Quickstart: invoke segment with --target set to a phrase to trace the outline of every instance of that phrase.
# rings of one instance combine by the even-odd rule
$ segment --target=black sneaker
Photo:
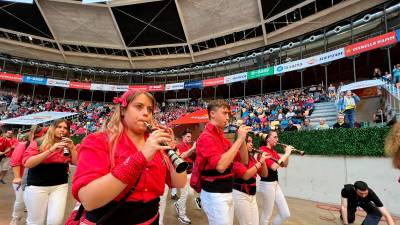
[[[197,208],[200,209],[202,208],[201,204],[201,200],[200,197],[196,197],[195,199],[195,203]]]
[[[0,183],[5,184],[7,183],[3,180],[0,180]]]

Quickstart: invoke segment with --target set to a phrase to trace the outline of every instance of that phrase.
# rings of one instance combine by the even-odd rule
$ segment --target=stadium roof
[[[384,0],[294,0],[290,1],[274,0],[114,0],[104,3],[85,5],[79,0],[35,0],[33,4],[12,3],[0,0],[0,52],[20,57],[87,66],[128,69],[160,68],[199,62],[228,56],[282,41],[310,32],[356,14],[384,2]]]

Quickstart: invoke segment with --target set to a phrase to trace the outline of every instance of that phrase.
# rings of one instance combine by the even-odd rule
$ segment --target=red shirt
[[[233,163],[233,167],[232,171],[234,175],[235,178],[242,178],[248,169],[249,169],[254,166],[257,162],[254,158],[253,156],[249,155],[248,161],[248,165],[246,165],[240,162],[235,162]],[[261,166],[260,169],[256,172],[261,173]],[[257,177],[257,174],[256,174],[252,177],[255,178]]]
[[[176,146],[179,151],[181,154],[188,151],[192,146],[188,143],[182,142],[176,145]],[[185,161],[189,163],[193,163],[193,161],[188,157],[183,159],[185,160]]]
[[[0,136],[0,152],[3,152],[7,149],[8,143],[6,138]]]
[[[57,150],[52,153],[49,154],[47,158],[42,161],[41,163],[45,164],[56,163],[69,163],[72,161],[71,160],[70,156],[64,156],[62,150]],[[38,144],[36,141],[32,141],[34,142],[31,142],[27,149],[25,151],[23,155],[22,163],[25,164],[27,160],[31,157],[36,155],[40,153]]]
[[[5,155],[10,158],[14,150],[15,146],[19,143],[17,139],[14,136],[13,138],[7,139],[7,148],[9,147],[12,149]]]
[[[111,164],[108,143],[108,138],[106,132],[98,132],[87,136],[81,144],[78,154],[78,164],[75,174],[73,178],[72,189],[73,196],[79,201],[78,193],[80,189],[94,180],[106,175],[111,172]],[[135,191],[127,199],[127,201],[140,201],[147,202],[163,195],[165,185],[166,181],[169,186],[170,184],[170,179],[167,175],[167,167],[164,156],[159,150],[150,162],[145,162],[144,170],[136,172],[141,174],[140,180],[136,187]],[[114,159],[115,166],[121,164],[134,153],[139,151],[124,131],[120,139],[117,144]],[[134,180],[131,184],[128,184],[124,191],[123,191],[114,199],[117,201],[123,197],[129,190],[135,182]],[[138,162],[139,164],[143,162]]]
[[[271,154],[271,157],[277,160],[279,160],[281,158],[279,154],[273,149],[270,149],[265,146],[261,146],[260,149],[261,151]],[[271,168],[274,162],[272,159],[268,158],[269,159],[265,159],[267,160],[265,161],[268,168]]]
[[[26,149],[26,142],[20,142],[15,148],[13,153],[11,157],[11,163],[10,161],[11,167],[15,167],[20,166],[20,176],[23,177],[24,168],[24,164],[22,163],[23,155]]]
[[[230,149],[231,143],[224,137],[224,133],[222,129],[215,127],[212,123],[207,123],[204,130],[198,139],[196,145],[196,163],[198,163],[199,169],[200,171],[207,170],[216,170],[217,165],[222,155]],[[218,178],[222,178],[223,177],[212,176],[214,177],[203,178],[211,182]],[[224,175],[223,178],[228,176]],[[228,175],[232,177],[232,174]]]
[[[272,169],[272,166],[275,162],[271,159],[270,158],[265,161],[268,168],[268,177],[261,177],[261,181],[267,181],[269,182],[274,181],[278,181],[278,171]],[[271,157],[275,159],[275,160],[279,160],[280,158],[279,154],[273,149],[270,149],[265,146],[263,146],[259,148],[262,151],[271,154]]]

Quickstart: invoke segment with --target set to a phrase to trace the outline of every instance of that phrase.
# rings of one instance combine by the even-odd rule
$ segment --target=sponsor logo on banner
[[[177,90],[184,89],[184,82],[182,82],[178,83],[166,84],[165,89],[165,90],[169,91],[167,90]]]
[[[248,80],[262,77],[274,75],[274,67],[272,66],[270,67],[264,68],[247,72],[247,78]]]
[[[0,73],[0,80],[4,80],[18,82],[18,83],[22,82],[23,78],[23,76],[19,74],[12,74],[1,72]]]
[[[202,82],[201,80],[198,80],[194,81],[184,82],[184,88],[186,89],[201,88],[203,83]]]
[[[340,59],[345,57],[344,48],[338,48],[340,49],[333,50],[313,57],[311,57],[316,59],[316,63],[317,65],[322,64],[336,60]]]
[[[149,87],[149,91],[151,92],[164,91],[165,89],[163,84],[159,84],[161,85],[150,85]]]
[[[62,87],[68,88],[69,87],[69,83],[71,82],[65,80],[49,79],[47,79],[47,85],[51,86]]]
[[[106,91],[116,91],[116,85],[102,84],[98,84],[92,83],[91,86],[91,90]]]
[[[79,82],[70,81],[70,83],[69,87],[75,89],[79,89],[90,90],[91,88],[91,83],[87,83]]]
[[[129,85],[128,88],[131,91],[146,92],[150,91],[149,90],[149,86],[147,85]]]
[[[247,72],[245,72],[241,73],[227,76],[224,77],[224,84],[226,84],[242,81],[247,80]]]
[[[220,78],[215,78],[203,80],[203,87],[216,86],[224,84],[224,77],[218,77]]]
[[[305,68],[309,66],[312,66],[310,65],[316,61],[308,59],[295,60],[297,61],[290,62],[276,66],[274,68],[274,74],[281,74],[287,72],[299,70]]]
[[[396,35],[397,34],[393,31],[376,37],[370,38],[368,39],[345,47],[345,55],[348,56],[356,55],[364,52],[382,47],[393,44],[397,42]]]
[[[125,92],[129,90],[129,89],[128,85],[116,85],[116,91],[119,92]]]
[[[47,78],[31,76],[24,75],[22,81],[25,83],[35,84],[42,85],[47,85]]]

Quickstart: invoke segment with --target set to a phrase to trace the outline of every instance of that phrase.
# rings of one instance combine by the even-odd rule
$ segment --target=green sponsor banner
[[[272,66],[270,67],[264,68],[256,70],[250,71],[247,72],[247,78],[248,80],[263,77],[274,75],[274,67]]]

